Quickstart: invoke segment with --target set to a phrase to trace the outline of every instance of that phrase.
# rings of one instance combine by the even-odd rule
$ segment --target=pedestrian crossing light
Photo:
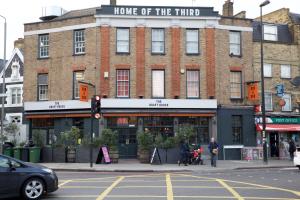
[[[91,106],[92,110],[92,114],[94,118],[99,119],[101,118],[101,97],[97,95],[92,98],[92,103],[91,101],[92,105]]]

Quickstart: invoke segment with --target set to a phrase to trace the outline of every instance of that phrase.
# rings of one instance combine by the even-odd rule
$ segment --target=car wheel
[[[24,198],[28,200],[35,200],[40,199],[44,191],[44,185],[42,180],[38,178],[32,178],[28,180],[27,180],[24,185],[22,189],[22,193]]]

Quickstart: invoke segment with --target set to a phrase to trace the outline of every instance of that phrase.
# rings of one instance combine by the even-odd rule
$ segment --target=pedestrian
[[[187,142],[183,140],[180,143],[180,160],[178,162],[179,167],[182,162],[185,166],[187,166],[189,154],[190,153],[189,151],[189,147]]]
[[[294,139],[290,139],[289,146],[289,148],[290,158],[292,162],[294,159],[294,153],[296,150],[296,146],[293,140]]]
[[[214,138],[212,136],[211,141],[209,144],[208,148],[211,155],[211,165],[212,167],[216,167],[216,163],[218,151],[218,145]]]

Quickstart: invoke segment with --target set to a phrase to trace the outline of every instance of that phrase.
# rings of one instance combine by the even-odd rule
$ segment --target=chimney
[[[230,1],[232,0],[226,0],[224,4],[223,5],[223,16],[232,17],[233,15],[233,2]]]
[[[116,0],[110,0],[110,5],[112,6],[116,6],[116,2],[117,4]]]
[[[22,38],[18,38],[18,39],[14,41],[14,48],[19,48],[21,50],[25,49],[24,48],[24,39]]]

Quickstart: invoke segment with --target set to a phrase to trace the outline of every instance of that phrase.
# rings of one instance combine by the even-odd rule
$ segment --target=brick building
[[[299,111],[300,96],[299,87],[292,84],[293,80],[300,75],[299,70],[300,24],[300,14],[290,13],[289,9],[283,8],[263,16],[264,28],[264,66],[265,88],[265,99],[267,122],[267,126],[266,126],[268,142],[270,145],[269,156],[274,157],[288,157],[287,153],[284,148],[284,143],[286,144],[289,138],[293,138],[299,145],[300,118]],[[253,34],[254,43],[253,46],[253,60],[255,79],[253,80],[260,80],[260,54],[261,28],[259,22],[254,21],[253,26],[254,27]],[[260,131],[263,126],[259,123],[261,118],[260,112],[256,116],[258,136],[258,145],[262,144],[261,143]],[[285,102],[285,106],[281,106],[282,98]],[[284,94],[279,90],[283,87],[284,89]]]
[[[252,20],[246,19],[243,12],[233,16],[233,3],[227,0],[224,5],[224,16],[220,15],[210,7],[158,7],[102,5],[102,7],[71,11],[55,18],[43,17],[44,21],[25,24],[25,76],[24,85],[25,115],[30,127],[30,135],[35,131],[43,132],[50,144],[52,135],[68,129],[73,125],[78,127],[88,135],[90,122],[90,104],[78,101],[78,80],[83,80],[95,85],[95,93],[102,95],[102,106],[103,118],[94,124],[96,135],[105,127],[118,130],[120,157],[136,157],[136,133],[140,130],[149,130],[154,134],[171,136],[175,135],[179,127],[187,124],[194,126],[197,136],[197,142],[207,146],[210,137],[217,137],[221,145],[237,145],[254,146],[255,142],[253,107],[246,97],[246,83],[254,79],[252,67]],[[241,154],[232,150],[230,158],[239,158]],[[91,87],[90,98],[93,93]]]

